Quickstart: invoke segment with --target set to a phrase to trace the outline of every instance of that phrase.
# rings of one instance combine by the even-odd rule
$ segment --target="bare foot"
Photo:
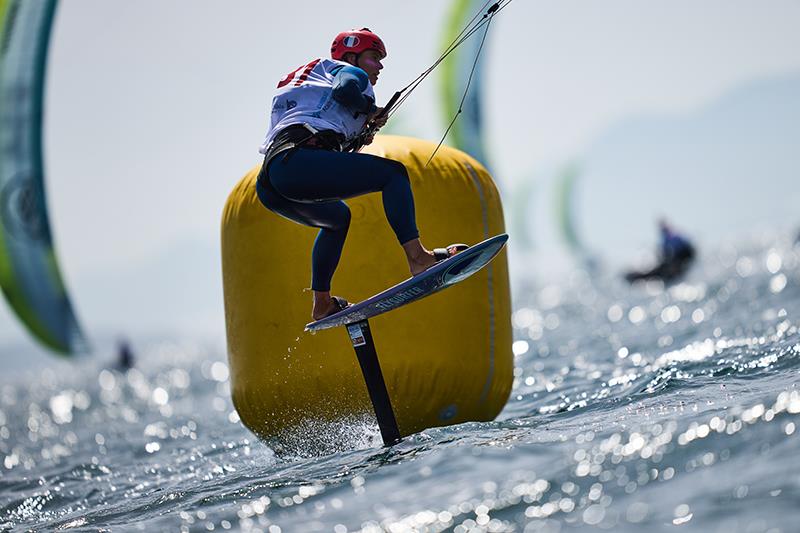
[[[314,306],[311,310],[311,317],[315,320],[320,320],[342,310],[341,304],[335,300],[336,296],[331,296],[331,292],[314,291]],[[338,298],[340,302],[345,302],[343,298]],[[344,306],[349,307],[350,303]]]
[[[312,318],[316,321],[326,317],[338,311],[339,309],[331,299],[327,305],[319,305],[315,303],[312,310]]]
[[[405,251],[412,276],[415,276],[423,272],[442,260],[455,255],[468,248],[466,244],[461,243],[448,245],[446,248],[430,251],[423,247],[419,239],[415,239],[402,244]],[[438,258],[436,254],[440,254]]]
[[[412,276],[420,273],[431,267],[436,261],[432,252],[423,247],[419,239],[417,238],[402,244],[403,249],[404,249]]]
[[[414,276],[423,272],[432,266],[437,263],[432,251],[425,250],[414,257],[408,257],[409,266],[412,276]]]

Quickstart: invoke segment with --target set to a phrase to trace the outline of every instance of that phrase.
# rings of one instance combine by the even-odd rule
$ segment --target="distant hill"
[[[599,136],[586,151],[581,160],[584,173],[578,202],[580,230],[588,244],[608,256],[623,255],[656,239],[655,218],[663,214],[688,233],[710,244],[730,235],[739,235],[758,228],[800,225],[800,112],[800,72],[785,76],[757,81],[738,87],[705,106],[682,115],[636,117],[616,124]]]

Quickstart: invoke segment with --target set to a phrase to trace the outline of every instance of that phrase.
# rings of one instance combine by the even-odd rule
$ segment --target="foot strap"
[[[432,251],[435,258],[437,262],[445,260],[467,249],[469,247],[465,244],[461,243],[451,244],[444,248],[436,248]]]

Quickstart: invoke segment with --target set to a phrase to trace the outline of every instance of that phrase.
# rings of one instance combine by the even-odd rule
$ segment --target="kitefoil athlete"
[[[665,282],[672,282],[683,276],[687,272],[695,257],[695,249],[688,239],[675,232],[665,220],[661,219],[659,223],[659,230],[661,235],[660,260],[656,266],[649,270],[641,272],[637,271],[628,272],[625,277],[630,282],[646,279],[659,279]]]
[[[367,28],[339,33],[331,45],[331,59],[317,58],[287,74],[278,84],[272,103],[270,127],[259,151],[265,156],[256,184],[258,199],[270,211],[299,223],[319,229],[312,251],[313,320],[319,320],[349,306],[347,300],[330,294],[331,280],[339,262],[351,219],[350,210],[343,200],[380,190],[386,217],[406,255],[411,275],[419,274],[436,263],[466,249],[466,245],[456,244],[431,251],[422,245],[416,223],[414,201],[407,171],[403,163],[354,151],[358,146],[372,143],[375,131],[387,121],[376,104],[373,87],[377,82],[387,53],[383,41]]]

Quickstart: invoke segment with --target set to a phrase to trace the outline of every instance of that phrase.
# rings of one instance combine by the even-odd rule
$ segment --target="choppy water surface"
[[[329,450],[279,456],[241,426],[230,402],[225,354],[162,344],[145,354],[137,369],[122,373],[85,364],[66,372],[47,371],[0,384],[0,530],[283,531],[561,531],[596,527],[617,531],[670,530],[679,527],[700,531],[791,532],[800,528],[800,389],[800,251],[776,239],[741,250],[725,249],[703,258],[685,282],[666,289],[656,284],[629,288],[608,276],[593,279],[578,271],[567,283],[542,287],[521,283],[515,298],[515,384],[509,402],[497,421],[430,430],[407,439],[389,450],[381,447],[376,427],[368,420],[325,430],[331,435]]]

